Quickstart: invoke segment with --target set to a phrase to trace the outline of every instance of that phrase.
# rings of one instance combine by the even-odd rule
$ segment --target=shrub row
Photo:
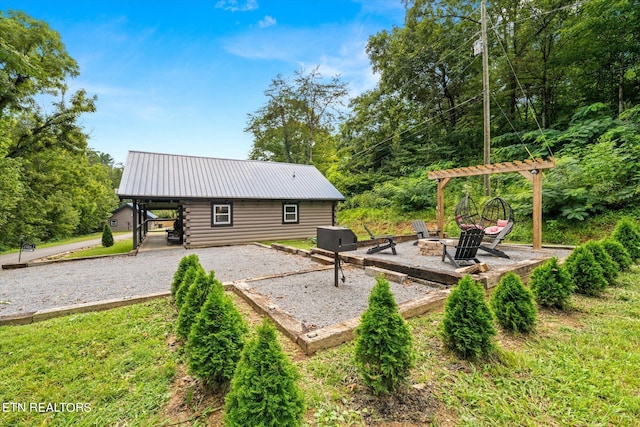
[[[304,397],[296,382],[299,377],[295,368],[287,358],[276,339],[275,329],[267,319],[257,328],[254,337],[245,342],[249,330],[244,320],[229,297],[225,294],[223,286],[212,271],[207,275],[196,254],[182,258],[174,275],[171,288],[179,312],[176,328],[177,335],[184,340],[190,372],[199,377],[208,388],[224,392],[228,388],[225,406],[225,424],[229,426],[261,425],[266,426],[301,426],[304,410]]]
[[[446,302],[442,328],[444,344],[455,353],[464,358],[475,358],[486,355],[492,351],[494,344],[493,339],[496,333],[493,321],[493,316],[505,330],[525,333],[532,330],[536,321],[536,308],[533,300],[540,306],[564,309],[568,307],[571,294],[576,292],[591,296],[597,296],[610,284],[614,283],[620,271],[627,271],[634,262],[640,258],[640,228],[632,219],[623,219],[617,224],[612,236],[600,241],[590,241],[574,249],[565,262],[564,266],[560,265],[557,258],[553,258],[531,272],[529,282],[530,290],[525,287],[518,276],[511,272],[504,275],[493,294],[490,305],[486,303],[484,289],[469,276],[465,276],[452,291]]]

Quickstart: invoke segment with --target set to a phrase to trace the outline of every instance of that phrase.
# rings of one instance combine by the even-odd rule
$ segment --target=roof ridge
[[[202,156],[187,154],[177,154],[165,153],[153,152],[137,150],[128,150],[128,154],[134,153],[176,157],[196,158],[203,159],[208,159],[228,161],[242,162],[255,163],[265,163],[283,165],[288,165],[304,167],[317,167],[312,164],[303,164],[287,162],[281,162],[260,160],[250,159],[233,159],[217,157],[206,156]]]

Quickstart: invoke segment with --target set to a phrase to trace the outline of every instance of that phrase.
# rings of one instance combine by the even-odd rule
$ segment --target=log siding
[[[317,227],[322,226],[334,225],[335,210],[335,202],[329,201],[302,201],[262,200],[233,200],[233,226],[221,227],[212,227],[212,200],[189,200],[183,202],[184,212],[184,245],[189,248],[196,247],[219,246],[259,241],[308,238],[315,236]],[[283,223],[283,211],[284,203],[289,204],[294,203],[298,205],[298,223]]]

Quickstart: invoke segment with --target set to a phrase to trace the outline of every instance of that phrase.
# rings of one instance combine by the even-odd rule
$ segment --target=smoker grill
[[[349,228],[334,226],[317,227],[317,247],[334,253],[334,286],[338,287],[338,271],[340,268],[340,264],[339,253],[346,251],[353,251],[357,249],[357,237]],[[344,283],[345,278],[343,273],[342,279]]]

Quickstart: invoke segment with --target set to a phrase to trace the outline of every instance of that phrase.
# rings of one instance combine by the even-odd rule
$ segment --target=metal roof
[[[129,151],[118,193],[121,198],[203,198],[248,199],[304,200],[344,200],[344,196],[312,165],[226,159]]]

